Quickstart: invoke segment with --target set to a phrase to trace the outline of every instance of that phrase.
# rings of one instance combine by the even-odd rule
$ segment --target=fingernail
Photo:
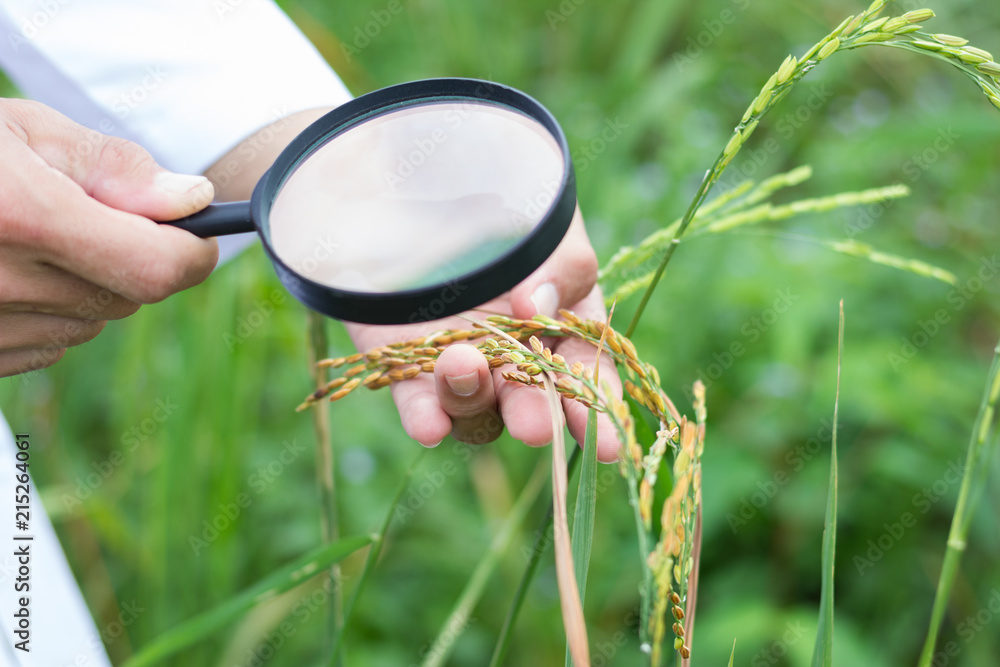
[[[478,370],[464,375],[452,376],[446,375],[445,379],[452,391],[459,396],[470,396],[476,392],[479,388],[480,384]]]
[[[554,318],[557,314],[559,306],[559,297],[554,283],[544,283],[535,289],[531,297],[531,299],[536,309],[536,314],[539,314]]]
[[[443,440],[440,440],[432,444],[425,445],[426,448],[435,448],[439,446]]]
[[[173,195],[185,195],[203,186],[209,181],[206,177],[199,175],[187,175],[164,171],[156,175],[154,179],[154,184],[161,189]]]

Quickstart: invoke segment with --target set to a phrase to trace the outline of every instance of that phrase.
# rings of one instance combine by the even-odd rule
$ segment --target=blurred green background
[[[814,166],[815,178],[780,197],[809,196],[902,182],[915,192],[884,210],[849,209],[796,220],[785,231],[857,240],[951,269],[969,292],[788,240],[749,234],[699,239],[681,247],[634,338],[641,356],[658,366],[667,391],[690,413],[686,389],[701,373],[708,382],[709,429],[704,464],[704,547],[694,647],[696,665],[724,665],[735,637],[738,665],[806,665],[811,654],[820,588],[820,550],[829,446],[796,455],[831,419],[835,381],[837,301],[844,298],[847,324],[841,407],[839,544],[837,549],[836,662],[843,665],[912,665],[922,642],[958,485],[948,466],[962,460],[1000,323],[997,280],[967,283],[998,247],[997,217],[999,116],[973,85],[943,63],[874,47],[836,56],[810,74],[760,127],[723,181],[765,177],[805,163]],[[258,248],[218,271],[205,284],[120,322],[49,370],[0,382],[0,404],[14,429],[31,432],[39,458],[33,472],[94,616],[116,663],[162,631],[240,590],[320,542],[311,419],[292,410],[309,389],[304,308],[273,296],[280,286]],[[472,76],[504,82],[534,94],[562,121],[577,163],[581,206],[601,261],[680,215],[746,106],[788,52],[799,54],[863,4],[849,1],[657,0],[468,1],[400,0],[400,11],[366,41],[359,36],[390,5],[384,0],[281,3],[357,94],[398,82],[434,76]],[[460,467],[405,523],[397,522],[346,647],[350,665],[417,664],[531,470],[548,451],[528,449],[505,437],[473,454],[449,440],[428,455],[415,479],[425,481],[451,459]],[[375,528],[417,445],[404,435],[388,394],[363,392],[331,407],[343,532],[356,535]],[[615,478],[600,495],[586,609],[595,664],[640,665],[631,612],[637,606],[637,550],[624,485]],[[1000,595],[997,467],[978,511],[939,647],[953,640],[961,651],[946,664],[994,665],[1000,655],[1000,623],[987,604]],[[176,665],[313,664],[320,656],[323,612],[305,587],[169,662]],[[539,502],[456,644],[452,665],[485,665],[545,504]],[[555,575],[549,554],[526,602],[507,665],[560,665],[564,648]],[[1000,50],[1000,5],[958,0],[929,4],[938,14],[930,30],[962,35],[986,50]],[[241,492],[252,500],[234,519],[220,519]],[[225,527],[206,545],[191,546],[213,520]],[[334,354],[352,350],[340,326],[333,324]],[[932,336],[920,334],[942,308],[949,319]],[[344,565],[349,592],[362,562],[355,557]],[[106,478],[99,474],[117,449],[125,455]],[[636,307],[636,298],[620,305],[619,327]],[[609,122],[621,129],[611,141],[597,140]],[[774,301],[790,294],[787,312],[775,316]],[[159,401],[172,407],[164,420],[153,417]],[[781,142],[774,154],[761,150],[770,136]],[[916,525],[896,530],[905,512]],[[726,356],[735,341],[746,353]],[[274,632],[287,619],[293,632]]]

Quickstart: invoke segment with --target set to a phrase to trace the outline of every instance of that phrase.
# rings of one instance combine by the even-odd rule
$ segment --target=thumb
[[[207,206],[214,197],[214,187],[205,176],[173,173],[159,166],[148,152],[138,145],[119,138],[101,135],[100,144],[94,152],[95,158],[86,168],[86,172],[78,182],[90,196],[110,207],[159,221],[172,220],[189,215]]]
[[[99,133],[82,126],[46,106],[29,101],[5,107],[21,132],[16,132],[41,159],[76,182],[91,197],[112,208],[160,221],[178,219],[202,209],[214,199],[214,188],[205,176],[177,174],[162,168],[146,150],[133,142]]]
[[[588,295],[596,283],[598,266],[596,255],[588,239],[580,213],[578,208],[566,235],[553,253],[540,267],[521,283],[511,290],[510,298],[513,315],[519,318],[529,318],[536,314],[557,317],[558,309],[572,306]]]

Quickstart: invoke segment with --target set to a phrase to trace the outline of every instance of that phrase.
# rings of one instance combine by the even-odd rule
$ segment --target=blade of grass
[[[249,609],[282,593],[317,575],[330,566],[371,543],[374,536],[355,536],[324,545],[274,572],[215,608],[196,615],[160,635],[127,661],[123,667],[143,667],[154,664],[208,637],[216,631],[233,622]]]
[[[590,667],[590,660],[586,626],[576,579],[570,539],[566,504],[567,492],[567,469],[565,445],[565,419],[561,405],[561,400],[556,390],[556,377],[551,371],[544,371],[544,387],[552,425],[553,441],[551,445],[552,461],[552,486],[554,550],[563,624],[570,650],[577,667]],[[521,342],[491,324],[463,315],[459,316],[490,331],[518,347],[528,350]]]
[[[460,634],[458,629],[466,627],[471,613],[481,598],[487,582],[497,567],[503,554],[509,546],[517,530],[544,486],[546,476],[545,463],[540,461],[513,506],[508,516],[494,537],[489,548],[475,568],[459,598],[424,658],[422,667],[439,667],[444,664],[455,642]]]
[[[730,658],[728,663],[728,667],[733,667],[734,663],[736,640],[734,639],[733,647],[732,649]]]
[[[698,580],[700,568],[700,559],[702,540],[702,506],[699,492],[698,506],[696,510],[692,555],[691,556],[692,568],[689,576],[684,618],[685,644],[689,649],[693,649],[693,631],[698,595]],[[682,667],[690,667],[690,654],[681,660]]]
[[[587,577],[592,550],[596,505],[597,451],[597,411],[593,408],[589,408],[585,434],[583,466],[578,484],[578,492],[575,508],[571,548],[581,611],[585,598]],[[610,328],[617,301],[611,305],[597,349],[594,365],[594,382],[599,385],[600,359]],[[567,645],[565,661],[566,667],[573,667],[571,647]]]
[[[837,492],[838,482],[837,443],[839,400],[844,341],[844,315],[843,300],[840,300],[837,375],[831,449],[831,464],[828,493],[828,499],[823,536],[822,581],[819,622],[812,662],[813,667],[832,667],[834,625],[834,583],[837,513]]]
[[[516,591],[501,629],[488,667],[500,667],[503,663],[511,636],[512,630],[518,616],[528,589],[533,579],[542,555],[546,552],[549,545],[548,535],[553,523],[553,509],[550,501],[546,514],[535,533],[535,540],[532,546],[529,559]],[[581,450],[577,447],[571,455],[567,464],[567,474],[571,477],[581,457]]]
[[[330,426],[329,405],[320,405],[311,411],[316,441],[315,461],[317,485],[320,498],[321,536],[324,543],[330,543],[339,539],[339,525],[334,484],[334,459]],[[317,366],[318,361],[328,356],[329,347],[325,317],[309,309],[307,316],[309,362],[316,390],[322,389],[327,382],[328,369]],[[333,564],[328,572],[333,583],[327,615],[326,649],[330,664],[335,667],[341,664],[341,656],[336,652],[333,639],[341,634],[343,623],[343,593],[340,585],[341,573],[338,564]]]
[[[556,570],[564,628],[567,642],[573,660],[577,667],[590,667],[589,645],[579,588],[578,589],[568,524],[566,503],[568,482],[564,433],[565,426],[560,399],[555,391],[556,381],[553,373],[546,371],[545,391],[553,424],[552,461],[552,489]]]
[[[930,667],[933,661],[937,638],[954,581],[957,575],[961,556],[965,549],[968,531],[973,511],[987,473],[990,460],[987,444],[995,440],[992,436],[994,416],[1000,391],[1000,342],[997,342],[985,389],[970,439],[962,482],[948,537],[946,551],[934,599],[928,631],[918,664],[922,667]]]
[[[573,523],[572,548],[574,564],[581,605],[585,600],[586,585],[592,549],[596,509],[597,451],[597,411],[591,407],[588,412],[583,458]],[[565,661],[567,667],[572,667],[572,658],[568,646]]]
[[[378,531],[375,535],[372,546],[367,555],[362,571],[344,610],[342,624],[331,641],[332,648],[330,658],[331,664],[335,664],[339,655],[343,639],[348,629],[354,608],[368,580],[370,574],[377,562],[385,542],[385,538],[400,501],[408,487],[413,474],[419,466],[428,450],[421,447],[401,479],[396,491]]]

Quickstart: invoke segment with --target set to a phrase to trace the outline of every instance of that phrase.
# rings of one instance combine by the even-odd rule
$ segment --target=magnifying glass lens
[[[429,102],[387,110],[344,129],[309,152],[282,182],[261,230],[278,258],[297,274],[319,285],[354,292],[378,294],[399,292],[444,284],[487,266],[507,253],[533,231],[551,210],[567,171],[562,151],[549,130],[528,115],[500,105],[463,100]]]

